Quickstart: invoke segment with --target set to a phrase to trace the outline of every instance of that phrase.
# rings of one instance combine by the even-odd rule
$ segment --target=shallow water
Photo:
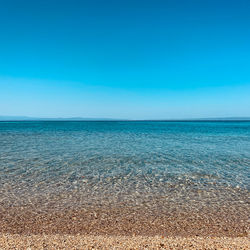
[[[152,209],[159,209],[159,200],[163,199],[162,207],[190,206],[196,209],[209,205],[214,206],[231,205],[248,206],[250,167],[250,122],[0,122],[0,206],[5,207],[31,205],[35,207],[39,203],[39,209],[44,210],[51,208],[59,210],[69,207],[79,207],[99,205],[110,206],[126,203],[137,206],[147,206]]]

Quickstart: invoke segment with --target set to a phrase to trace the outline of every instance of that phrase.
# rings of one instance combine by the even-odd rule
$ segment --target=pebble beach
[[[168,237],[156,236],[152,237],[140,236],[97,236],[75,235],[76,236],[68,235],[28,235],[0,234],[0,249],[24,249],[28,250],[33,249],[250,249],[250,243],[249,238],[245,237],[230,238],[226,237],[190,237],[186,238],[180,237]]]
[[[146,209],[142,210],[129,209],[124,207],[123,209],[98,209],[86,211],[86,210],[71,210],[49,213],[36,213],[26,208],[10,209],[0,213],[1,224],[0,225],[0,249],[250,249],[249,230],[247,219],[248,215],[247,213],[236,214],[234,209],[226,209],[219,211],[204,211],[205,213],[185,213],[179,211],[174,214],[158,214],[150,215],[150,211]]]

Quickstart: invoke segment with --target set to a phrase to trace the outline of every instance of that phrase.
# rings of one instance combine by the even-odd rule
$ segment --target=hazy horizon
[[[115,118],[95,117],[97,118],[89,117],[39,117],[19,116],[1,116],[0,114],[0,121],[200,121],[217,121],[215,120],[221,121],[225,120],[226,121],[250,121],[250,117],[209,117],[193,118],[189,117],[176,119],[170,119],[166,118],[158,119],[137,119]]]

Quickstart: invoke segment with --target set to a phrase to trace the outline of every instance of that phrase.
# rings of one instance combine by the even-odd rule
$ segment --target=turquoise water
[[[166,203],[180,204],[184,202],[191,205],[215,203],[232,202],[246,203],[249,192],[250,164],[250,122],[124,122],[0,122],[0,206],[14,206],[30,204],[39,204],[46,208],[50,206],[60,209],[69,206],[81,206],[95,204],[117,204],[124,201],[139,205],[160,196],[165,198]]]

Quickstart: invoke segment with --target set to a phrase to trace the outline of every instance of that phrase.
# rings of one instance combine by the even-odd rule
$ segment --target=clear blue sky
[[[186,0],[142,1],[118,0],[114,1],[76,0],[35,0],[30,1],[22,0],[0,0],[0,115],[21,115],[41,117],[98,117],[146,119],[214,117],[241,116],[250,116],[250,0],[235,0]]]

